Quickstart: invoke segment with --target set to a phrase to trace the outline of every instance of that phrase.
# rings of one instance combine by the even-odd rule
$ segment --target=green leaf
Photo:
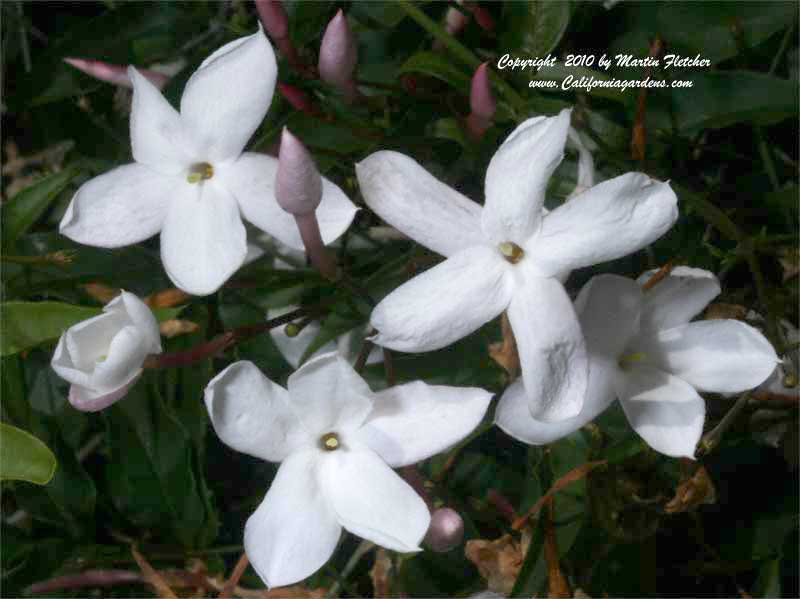
[[[510,26],[504,39],[503,47],[518,48],[520,52],[536,58],[543,58],[556,47],[566,31],[570,18],[570,3],[558,0],[532,0],[527,2],[512,2],[505,5],[506,13],[503,20]]]
[[[681,132],[692,133],[704,128],[720,129],[737,123],[745,122],[767,126],[796,115],[798,100],[798,90],[796,82],[758,73],[743,71],[706,71],[684,76],[676,72],[673,77],[692,81],[692,88],[672,89],[672,95],[676,121]]]
[[[399,69],[399,74],[414,73],[419,73],[439,79],[464,94],[469,93],[470,76],[454,65],[452,60],[448,59],[444,54],[424,51],[412,55]]]
[[[59,338],[64,331],[74,324],[101,314],[102,310],[98,308],[73,305],[59,302],[31,302],[13,301],[0,304],[0,320],[4,325],[5,329],[0,342],[0,355],[7,356]],[[183,307],[160,309],[153,311],[158,321],[175,318]]]
[[[51,450],[41,441],[32,435],[20,429],[5,423],[0,423],[0,480],[21,480],[45,486],[52,478],[57,464],[55,456]]]
[[[631,53],[636,57],[647,56],[650,42],[658,34],[668,47],[668,52],[692,57],[699,53],[701,57],[710,59],[713,65],[739,54],[742,48],[752,48],[763,42],[792,23],[796,18],[796,7],[790,2],[757,2],[728,1],[701,3],[686,2],[650,3],[631,3],[626,14],[629,23],[628,32],[616,40],[611,48],[614,53]]]
[[[0,355],[10,355],[56,339],[69,327],[83,320],[94,317],[101,313],[101,309],[73,305],[57,302],[31,302],[13,301],[0,304],[0,319],[5,329],[0,340]]]
[[[19,237],[30,229],[77,174],[77,170],[68,168],[59,172],[46,176],[18,193],[2,204],[1,219],[2,223],[3,248],[10,248]]]
[[[139,383],[124,400],[106,409],[110,458],[105,472],[111,496],[117,509],[138,527],[144,527],[159,531],[163,539],[177,542],[188,547],[203,546],[216,536],[216,516],[210,508],[201,469],[197,468],[195,448],[188,432],[161,400],[155,386]]]

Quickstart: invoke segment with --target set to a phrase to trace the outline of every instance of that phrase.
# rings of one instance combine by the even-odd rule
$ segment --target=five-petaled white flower
[[[78,242],[110,249],[139,242],[160,232],[162,262],[169,277],[180,288],[197,296],[215,292],[242,264],[247,253],[246,232],[241,217],[293,248],[303,248],[294,218],[279,207],[274,196],[277,161],[270,156],[241,151],[262,121],[273,97],[277,71],[274,53],[262,30],[253,35],[232,41],[209,56],[187,82],[178,113],[149,81],[132,67],[128,70],[134,89],[130,126],[134,163],[119,167],[85,183],[76,193],[60,225],[61,233]],[[328,243],[340,235],[352,222],[356,209],[340,188],[323,178],[323,197],[317,213],[323,240]]]
[[[288,391],[264,377],[251,362],[236,362],[213,379],[205,391],[205,401],[214,427],[221,440],[234,449],[269,461],[282,462],[265,499],[246,523],[244,545],[251,564],[268,586],[280,586],[297,582],[319,569],[330,557],[338,543],[342,528],[390,549],[403,552],[418,551],[431,519],[425,503],[391,468],[407,465],[427,458],[457,443],[475,428],[484,416],[492,395],[482,389],[433,386],[417,381],[374,393],[342,357],[333,352],[311,360],[288,378]]]
[[[60,377],[70,382],[69,401],[76,408],[83,411],[95,411],[102,410],[125,396],[142,372],[142,365],[147,355],[162,352],[158,323],[149,308],[133,294],[122,290],[120,295],[105,306],[102,314],[74,325],[61,336],[51,362],[52,367]]]
[[[486,201],[483,208],[433,177],[412,159],[392,151],[379,151],[356,166],[360,186],[367,204],[387,222],[426,247],[447,257],[443,262],[387,295],[372,313],[371,322],[378,331],[375,343],[401,351],[426,351],[441,348],[467,335],[506,310],[515,335],[531,415],[546,421],[562,420],[580,413],[589,373],[584,340],[571,302],[561,282],[571,270],[615,259],[640,249],[663,234],[677,220],[676,196],[668,185],[640,173],[628,173],[588,189],[549,213],[542,207],[549,178],[562,159],[571,113],[566,109],[554,118],[534,117],[521,124],[500,147],[489,164],[485,184]]]
[[[751,326],[737,320],[710,320],[691,322],[720,291],[719,282],[711,272],[678,266],[669,276],[647,291],[640,288],[654,272],[645,273],[638,282],[616,275],[599,275],[590,280],[581,291],[576,301],[576,307],[585,335],[590,358],[589,387],[583,409],[578,416],[558,423],[539,422],[531,418],[521,383],[515,383],[503,394],[496,413],[496,424],[513,437],[530,444],[548,443],[573,432],[593,419],[618,398],[631,425],[653,449],[673,457],[693,457],[704,423],[705,403],[696,391],[734,393],[756,387],[770,375],[778,362],[775,351],[763,335]]]

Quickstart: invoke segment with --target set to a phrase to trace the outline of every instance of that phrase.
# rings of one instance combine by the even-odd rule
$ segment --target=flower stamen
[[[636,352],[627,354],[620,357],[618,361],[618,365],[623,369],[628,369],[636,363],[645,361],[647,357],[645,353],[641,352]]]
[[[211,179],[215,173],[212,165],[206,162],[193,164],[190,168],[187,178],[187,181],[192,184],[202,182],[200,181]]]
[[[506,260],[512,264],[516,264],[523,258],[525,254],[524,250],[514,243],[507,241],[508,242],[503,242],[498,245],[499,250]]]
[[[328,451],[333,451],[339,448],[340,444],[339,439],[337,433],[331,432],[324,435],[320,438],[320,443],[323,450]]]

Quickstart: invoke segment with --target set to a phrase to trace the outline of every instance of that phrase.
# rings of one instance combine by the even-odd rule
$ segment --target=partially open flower
[[[492,395],[480,389],[428,385],[418,381],[373,393],[351,366],[334,352],[310,361],[289,377],[286,389],[269,380],[250,362],[236,362],[213,379],[206,388],[205,401],[214,429],[224,443],[241,452],[281,464],[266,497],[247,522],[243,541],[250,563],[268,586],[282,586],[304,579],[325,564],[337,546],[343,528],[384,547],[401,552],[416,552],[430,524],[430,516],[426,504],[392,468],[408,465],[427,458],[458,443],[482,420]]]
[[[69,328],[61,337],[54,353],[51,364],[58,375],[72,383],[69,394],[69,401],[77,409],[84,411],[97,411],[105,408],[122,398],[137,380],[142,371],[142,365],[147,355],[162,352],[158,325],[150,309],[132,293],[123,292],[103,308],[103,314],[81,322]]]

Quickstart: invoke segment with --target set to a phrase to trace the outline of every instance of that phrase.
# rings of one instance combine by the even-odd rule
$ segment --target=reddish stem
[[[148,356],[142,367],[158,369],[188,366],[194,364],[207,358],[212,357],[243,340],[288,323],[307,314],[309,309],[301,308],[269,320],[263,323],[236,328],[225,332],[211,340],[184,351],[165,353]]]

